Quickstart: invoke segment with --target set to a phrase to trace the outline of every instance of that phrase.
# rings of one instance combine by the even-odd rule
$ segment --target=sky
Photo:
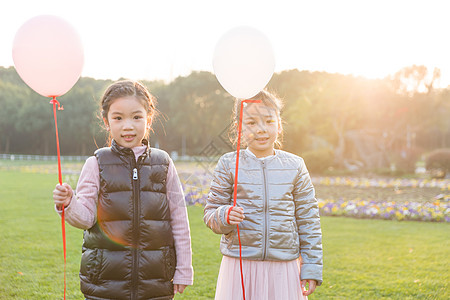
[[[426,65],[431,74],[434,68],[440,68],[442,76],[439,85],[443,87],[450,85],[450,44],[448,40],[450,25],[449,9],[450,0],[316,0],[312,1],[300,0],[226,0],[124,0],[120,1],[112,0],[5,0],[0,3],[0,66],[8,67],[13,65],[11,50],[15,34],[22,24],[33,17],[44,14],[56,15],[68,21],[80,34],[84,49],[85,60],[82,75],[99,79],[113,79],[126,78],[138,80],[162,80],[169,82],[179,76],[185,76],[194,71],[213,71],[212,60],[215,46],[222,35],[234,27],[245,25],[253,27],[264,33],[271,42],[275,57],[275,72],[293,69],[348,74],[370,78],[384,78],[407,66]]]

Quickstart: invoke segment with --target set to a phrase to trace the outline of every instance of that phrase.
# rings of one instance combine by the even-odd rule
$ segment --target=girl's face
[[[281,132],[281,125],[276,110],[261,103],[250,104],[243,108],[243,130],[242,132],[244,141],[246,142],[250,151],[258,157],[263,157],[271,155],[274,153],[274,144],[278,136]]]
[[[146,135],[148,129],[150,125],[150,121],[146,110],[142,103],[134,96],[129,96],[127,97],[123,97],[113,100],[109,108],[107,119],[104,121],[107,128],[118,145],[123,147],[130,148],[142,145],[142,141]]]

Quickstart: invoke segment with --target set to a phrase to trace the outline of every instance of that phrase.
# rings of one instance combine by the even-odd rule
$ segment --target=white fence
[[[57,155],[38,155],[16,154],[4,154],[0,153],[0,160],[23,161],[57,161]],[[177,151],[173,151],[169,154],[173,161],[178,162],[186,162],[209,163],[214,162],[214,166],[217,162],[219,157],[217,156],[212,157],[206,156],[198,156],[178,155]],[[90,156],[61,156],[61,161],[72,162],[83,162]]]
[[[55,155],[52,156],[38,155],[14,154],[0,154],[0,160],[23,161],[57,161],[57,156]],[[173,160],[178,162],[197,162],[205,160],[211,160],[211,158],[205,157],[183,156],[179,156],[176,152],[172,152],[170,155]],[[65,161],[84,162],[89,156],[61,156],[61,161]]]
[[[0,154],[0,160],[8,160],[15,161],[13,160],[26,161],[57,161],[57,156],[34,155],[12,154]],[[82,161],[84,162],[88,157],[89,156],[61,156],[61,160],[64,161],[75,161],[77,162]]]

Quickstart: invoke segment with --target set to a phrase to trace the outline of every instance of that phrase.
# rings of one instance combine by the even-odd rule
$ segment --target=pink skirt
[[[280,299],[287,300],[304,300],[308,298],[303,295],[300,280],[300,267],[299,260],[285,261],[261,261],[243,260],[243,268],[245,292],[246,300],[276,300]],[[243,299],[239,258],[234,258],[223,256],[217,282],[215,300],[238,300]]]

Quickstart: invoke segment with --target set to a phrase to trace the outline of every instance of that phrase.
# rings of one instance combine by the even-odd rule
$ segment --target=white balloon
[[[270,42],[266,36],[261,32],[254,28],[246,26],[241,26],[232,29],[225,33],[219,40],[215,48],[213,58],[213,68],[217,79],[224,89],[233,96],[237,98],[246,99],[250,98],[262,91],[271,78],[273,74],[275,66],[275,60],[273,50]]]

